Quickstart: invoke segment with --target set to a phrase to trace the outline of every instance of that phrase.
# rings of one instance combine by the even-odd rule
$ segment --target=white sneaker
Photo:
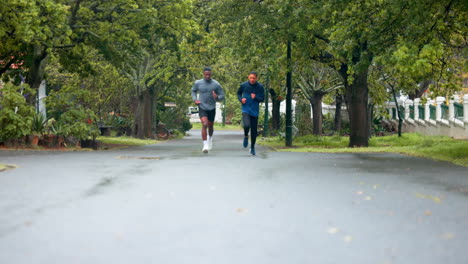
[[[213,142],[211,137],[209,140],[208,138],[208,147],[207,145],[208,150],[211,150],[213,146]]]
[[[208,142],[203,142],[203,147],[202,152],[204,153],[208,153],[209,148],[207,147],[209,146]]]

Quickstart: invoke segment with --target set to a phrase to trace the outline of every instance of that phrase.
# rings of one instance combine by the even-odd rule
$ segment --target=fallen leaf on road
[[[357,195],[362,195],[364,193],[361,191],[356,192]]]
[[[372,200],[373,198],[370,196],[366,196],[364,199],[368,201]]]
[[[351,243],[353,239],[352,236],[346,236],[342,239],[347,243]]]
[[[448,240],[452,239],[456,236],[452,233],[449,232],[442,235],[442,237],[443,239]]]
[[[426,212],[425,210],[425,215],[428,216],[432,215],[432,212],[428,210]]]
[[[16,165],[6,164],[0,164],[0,172],[8,170],[11,170],[17,168],[17,166]]]
[[[415,196],[422,199],[428,199],[434,201],[436,203],[441,203],[441,198],[434,196],[431,195],[427,195],[419,193],[417,193],[416,191]]]
[[[237,210],[237,213],[246,213],[247,211],[247,209],[241,208],[237,208],[236,212]]]
[[[339,229],[335,227],[332,227],[328,228],[327,232],[330,234],[335,234],[339,232]]]

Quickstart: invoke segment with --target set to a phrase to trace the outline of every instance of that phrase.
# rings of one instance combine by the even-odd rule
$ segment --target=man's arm
[[[261,86],[260,84],[259,89],[256,90],[256,95],[254,99],[253,100],[257,102],[263,102],[264,100],[264,89],[262,85]]]
[[[194,102],[198,100],[197,97],[198,87],[196,83],[196,81],[192,87],[191,92],[192,99]]]
[[[225,94],[223,89],[220,84],[217,88],[216,95],[217,93],[217,101],[223,101],[225,96]]]

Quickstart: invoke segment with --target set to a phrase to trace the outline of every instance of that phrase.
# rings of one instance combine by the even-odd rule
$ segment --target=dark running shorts
[[[199,111],[199,117],[201,118],[203,117],[207,117],[209,122],[214,122],[216,111],[216,109],[210,110],[205,110],[200,108]]]

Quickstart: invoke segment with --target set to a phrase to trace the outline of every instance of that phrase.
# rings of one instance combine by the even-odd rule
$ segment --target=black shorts
[[[205,110],[200,108],[199,111],[199,117],[201,118],[203,117],[207,117],[209,122],[214,122],[216,111],[216,109],[210,110]]]

